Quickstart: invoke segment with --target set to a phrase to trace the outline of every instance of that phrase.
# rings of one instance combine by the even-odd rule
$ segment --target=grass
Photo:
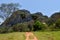
[[[60,31],[51,31],[53,32],[49,31],[51,32],[34,32],[35,36],[39,39],[37,40],[60,40]]]
[[[41,32],[33,32],[34,34],[38,39],[39,40],[60,40],[60,31],[55,31],[45,32],[47,31],[43,32],[39,31]],[[26,36],[25,38],[25,32],[14,32],[12,33],[0,34],[0,40],[25,40]]]
[[[25,40],[25,36],[24,32],[13,32],[15,33],[10,33],[4,34],[0,34],[0,40]]]

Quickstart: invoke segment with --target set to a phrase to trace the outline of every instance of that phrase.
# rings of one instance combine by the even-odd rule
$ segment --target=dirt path
[[[26,32],[25,37],[26,35],[26,40],[38,40],[35,35],[31,32]]]

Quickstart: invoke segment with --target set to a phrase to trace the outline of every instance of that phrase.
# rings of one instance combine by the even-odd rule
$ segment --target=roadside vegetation
[[[19,6],[19,4],[10,3],[8,4],[0,4],[0,14],[1,12],[5,15],[4,16],[0,15],[0,19],[1,17],[4,21],[0,26],[0,40],[24,40],[25,38],[24,34],[26,33],[24,32],[32,32],[37,36],[39,40],[45,40],[43,39],[50,40],[48,39],[55,40],[60,40],[59,36],[60,38],[59,34],[60,36],[59,32],[60,34],[60,12],[56,12],[54,13],[49,17],[45,15],[44,16],[42,12],[30,13],[31,12],[25,9],[19,9],[20,4]]]
[[[22,6],[17,3],[13,4],[15,3],[3,4],[5,3],[1,4],[0,5],[0,11],[4,13],[3,14],[6,16],[2,16],[1,14],[0,18],[4,19],[4,22],[1,24],[0,29],[0,33],[4,33],[15,32],[22,32],[35,31],[59,31],[60,29],[60,12],[56,12],[54,13],[49,17],[47,16],[42,14],[42,12],[30,13],[30,11],[23,9],[19,10],[21,9],[18,8]]]

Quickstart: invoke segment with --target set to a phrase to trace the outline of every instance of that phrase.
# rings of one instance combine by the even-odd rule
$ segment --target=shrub
[[[17,31],[24,32],[22,31],[26,32],[24,31],[29,31],[28,25],[25,23],[17,23],[19,24],[15,24],[13,27],[13,30],[16,31]]]
[[[33,24],[31,25],[32,24],[28,24],[29,31],[33,31]]]
[[[12,27],[9,27],[7,31],[9,33],[10,32],[14,32]]]
[[[44,24],[39,21],[35,21],[34,26],[33,24],[34,28],[34,31],[39,30],[43,30],[45,26],[44,25]]]
[[[52,23],[49,27],[49,31],[52,31],[56,30],[55,27],[55,22],[53,25]]]
[[[8,32],[8,28],[6,27],[1,27],[0,29],[0,33],[7,33]]]
[[[55,24],[55,27],[60,29],[60,19],[58,19]]]

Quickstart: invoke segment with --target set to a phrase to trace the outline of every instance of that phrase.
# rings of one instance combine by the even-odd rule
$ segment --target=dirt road
[[[25,37],[26,35],[26,40],[38,40],[36,36],[31,32],[26,32]]]

